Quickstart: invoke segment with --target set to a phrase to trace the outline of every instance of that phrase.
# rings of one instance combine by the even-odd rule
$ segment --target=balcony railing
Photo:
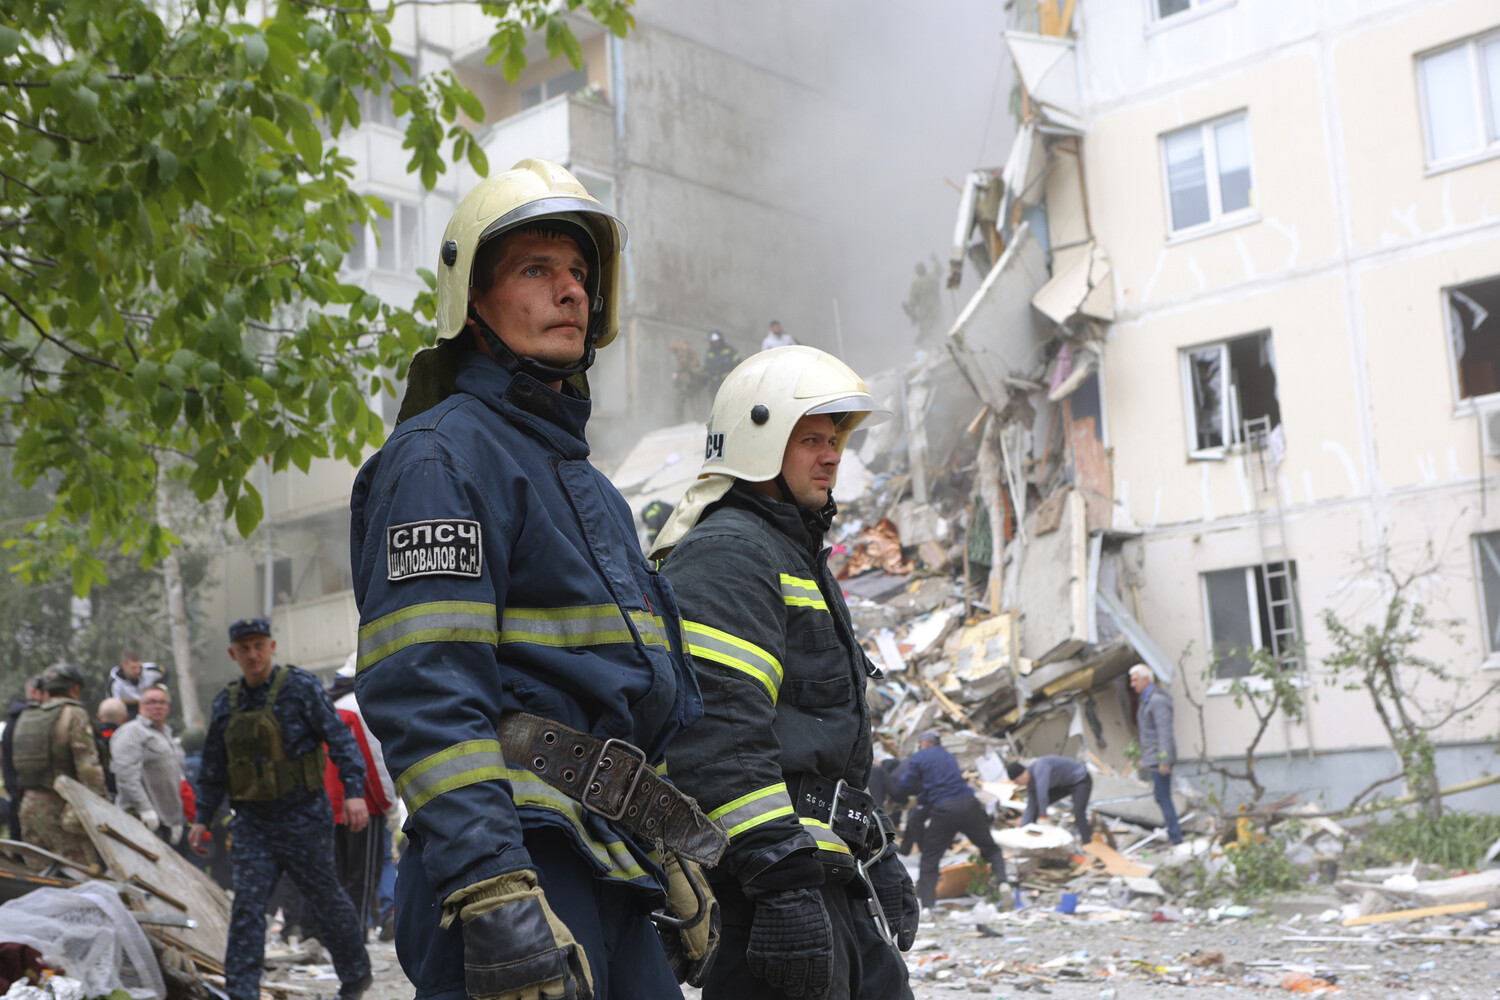
[[[598,168],[609,168],[613,162],[613,122],[611,108],[596,101],[569,93],[553,98],[489,126],[480,132],[478,137],[493,172],[507,169],[522,158],[539,157],[570,165],[581,163]]]

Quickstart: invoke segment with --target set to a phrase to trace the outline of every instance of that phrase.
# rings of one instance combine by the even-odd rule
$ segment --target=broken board
[[[1082,851],[1101,862],[1107,874],[1133,878],[1149,876],[1153,869],[1124,857],[1096,835],[1095,839],[1083,846]]]
[[[72,779],[61,775],[54,784],[55,791],[72,807],[113,877],[155,897],[150,908],[179,913],[198,922],[195,928],[151,926],[150,933],[195,957],[204,957],[220,967],[224,961],[230,912],[230,899],[224,890],[134,817]]]
[[[1387,922],[1478,911],[1488,909],[1488,905],[1483,899],[1466,902],[1364,915],[1348,918],[1342,921],[1342,926],[1348,927]]]

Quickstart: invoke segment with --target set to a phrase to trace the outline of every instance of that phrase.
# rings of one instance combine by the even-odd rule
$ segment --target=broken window
[[[1500,31],[1459,43],[1419,57],[1418,74],[1425,124],[1428,164],[1456,161],[1500,151]]]
[[[1480,593],[1485,631],[1485,648],[1490,660],[1500,660],[1500,532],[1490,532],[1475,536],[1476,554],[1479,569]]]
[[[1283,661],[1296,652],[1291,647],[1299,631],[1296,620],[1296,565],[1292,562],[1220,570],[1202,574],[1204,598],[1208,620],[1210,652],[1216,657],[1216,677],[1225,679],[1248,676],[1250,669],[1249,650],[1262,649],[1274,656],[1278,648]]]
[[[1270,332],[1264,331],[1217,343],[1189,349],[1183,352],[1186,405],[1191,416],[1188,427],[1190,456],[1194,458],[1222,458],[1226,446],[1244,440],[1244,421],[1269,417],[1269,428],[1275,428],[1280,422],[1273,348]]]
[[[1458,398],[1466,399],[1500,392],[1500,278],[1493,278],[1449,289],[1446,296]]]
[[[1247,115],[1238,114],[1171,132],[1162,137],[1162,151],[1169,205],[1169,229],[1173,235],[1253,216],[1253,190]]]
[[[538,84],[526,88],[521,91],[520,106],[522,110],[538,105],[554,97],[582,89],[588,84],[587,67],[586,63],[578,69],[569,69]]]

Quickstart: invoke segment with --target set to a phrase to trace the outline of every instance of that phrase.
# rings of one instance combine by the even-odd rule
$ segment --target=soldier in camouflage
[[[42,703],[24,710],[17,719],[13,750],[14,761],[24,794],[19,812],[23,840],[83,866],[97,863],[96,853],[74,811],[53,790],[53,781],[60,775],[71,776],[99,795],[108,797],[89,713],[78,701],[85,680],[78,666],[63,662],[44,671],[41,681]]]

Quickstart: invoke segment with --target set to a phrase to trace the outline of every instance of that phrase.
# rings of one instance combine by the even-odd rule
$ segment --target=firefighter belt
[[[787,787],[792,796],[794,809],[798,816],[826,823],[850,848],[857,862],[869,861],[881,852],[885,842],[878,818],[877,803],[868,793],[850,786],[843,779],[833,780],[813,774],[785,775]]]
[[[601,740],[547,719],[526,713],[514,712],[503,714],[497,733],[506,761],[526,768],[550,786],[580,803],[585,810],[622,826],[629,833],[705,866],[715,865],[728,847],[728,839],[723,830],[700,810],[695,800],[656,774],[642,750],[620,739]]]

